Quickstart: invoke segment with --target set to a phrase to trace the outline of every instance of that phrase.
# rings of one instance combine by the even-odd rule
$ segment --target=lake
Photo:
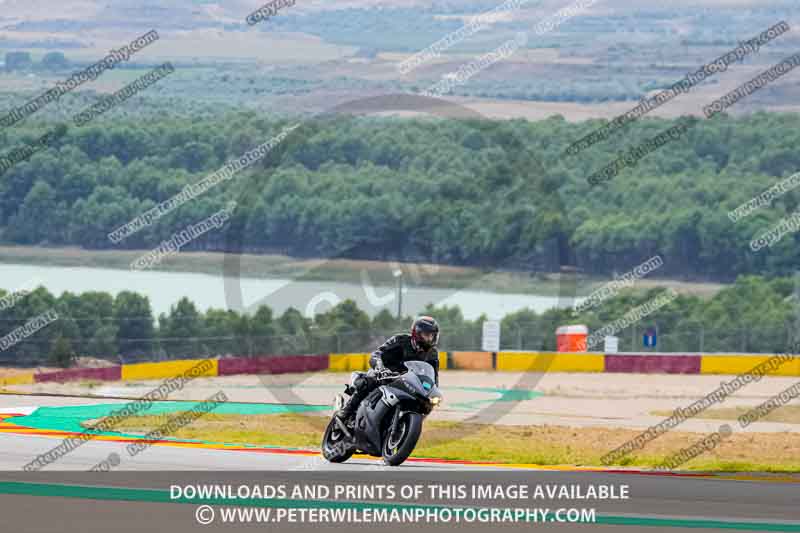
[[[99,291],[115,294],[126,289],[148,296],[155,316],[166,311],[183,296],[191,299],[202,312],[211,307],[251,312],[261,304],[269,305],[278,315],[292,306],[310,317],[347,298],[355,300],[360,308],[372,316],[384,309],[397,313],[397,287],[372,287],[369,283],[355,284],[336,282],[297,281],[286,279],[227,278],[205,274],[78,267],[52,267],[32,265],[0,264],[0,287],[9,290],[25,287],[34,280],[58,296],[64,291],[76,292]],[[466,319],[474,319],[485,313],[489,318],[500,318],[509,313],[526,308],[541,312],[557,306],[559,297],[530,294],[493,293],[474,289],[447,289],[412,286],[405,286],[402,296],[402,310],[404,315],[418,314],[428,303],[459,306]],[[571,301],[564,301],[561,307],[571,305]]]

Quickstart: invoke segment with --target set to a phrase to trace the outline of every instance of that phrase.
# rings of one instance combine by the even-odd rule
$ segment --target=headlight
[[[438,406],[441,402],[442,398],[441,396],[435,396],[431,398],[430,399],[431,403],[434,407]]]

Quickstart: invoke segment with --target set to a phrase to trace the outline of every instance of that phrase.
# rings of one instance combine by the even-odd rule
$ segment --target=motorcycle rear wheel
[[[353,454],[355,449],[347,443],[347,438],[337,425],[334,415],[331,419],[324,433],[321,445],[323,457],[330,462],[335,463],[341,463],[347,461]]]

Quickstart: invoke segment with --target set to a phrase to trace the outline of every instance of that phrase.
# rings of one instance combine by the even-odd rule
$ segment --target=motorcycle
[[[347,461],[357,450],[375,457],[382,457],[386,465],[397,466],[403,463],[414,450],[422,430],[422,422],[433,409],[441,403],[443,397],[435,383],[434,369],[430,364],[420,361],[406,361],[407,372],[398,374],[387,371],[377,375],[379,384],[360,404],[356,412],[354,425],[350,427],[334,414],[324,433],[321,446],[323,456],[330,462],[339,463]],[[345,399],[342,394],[337,394],[334,404],[336,412],[343,407]]]

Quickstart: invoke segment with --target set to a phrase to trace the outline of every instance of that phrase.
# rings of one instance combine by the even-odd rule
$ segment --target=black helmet
[[[420,316],[414,320],[411,329],[411,338],[412,346],[415,350],[419,351],[423,350],[427,351],[437,345],[439,337],[439,326],[435,319],[429,316]]]

